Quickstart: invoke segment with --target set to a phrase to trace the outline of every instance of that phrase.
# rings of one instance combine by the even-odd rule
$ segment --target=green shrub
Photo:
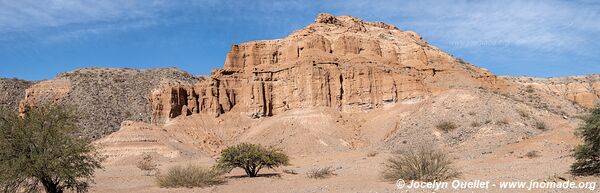
[[[448,121],[443,121],[439,123],[436,126],[437,129],[447,132],[453,130],[457,128],[457,125],[455,123]]]
[[[431,148],[431,146],[422,146],[422,147],[410,150],[410,151],[399,152],[398,154],[387,160],[382,175],[383,179],[390,181],[395,181],[399,179],[407,180],[430,181],[444,181],[458,176],[459,172],[455,171],[451,166],[452,162],[444,152]]]
[[[235,168],[239,168],[243,169],[249,177],[256,177],[263,167],[272,168],[290,164],[289,163],[289,158],[282,150],[271,147],[266,148],[258,144],[253,144],[243,143],[235,146],[228,147],[222,151],[221,156],[217,161],[218,163],[217,167],[230,171]]]
[[[571,165],[571,172],[576,175],[600,175],[600,107],[596,107],[591,113],[590,115],[585,118],[583,124],[578,128],[576,134],[582,138],[584,143],[577,146],[574,150],[574,155],[576,162]]]
[[[307,173],[307,177],[310,178],[317,179],[321,179],[326,178],[337,174],[334,173],[335,170],[330,166],[327,167],[319,168],[315,168],[308,171]]]
[[[208,168],[191,165],[188,165],[184,167],[180,166],[176,166],[169,168],[167,172],[164,174],[157,175],[157,181],[159,186],[163,188],[174,188],[185,187],[189,188],[198,187],[204,187],[226,183],[220,170],[213,168]]]

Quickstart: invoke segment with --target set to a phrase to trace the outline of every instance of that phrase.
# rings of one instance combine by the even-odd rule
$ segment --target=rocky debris
[[[453,151],[460,151],[464,148],[478,149],[482,151],[490,150],[502,145],[516,142],[523,139],[544,132],[534,127],[534,122],[541,121],[552,114],[543,110],[494,93],[483,90],[474,90],[452,89],[429,99],[418,101],[418,107],[406,113],[394,113],[389,116],[383,115],[367,121],[365,133],[376,133],[379,128],[394,128],[383,140],[375,138],[373,142],[383,141],[381,147],[391,150],[409,148],[417,144],[436,144],[440,143],[452,147]],[[454,124],[456,128],[444,131],[437,126],[445,121]],[[464,146],[467,143],[474,146]]]
[[[30,81],[15,79],[10,79],[0,78],[0,109],[4,109],[16,112],[19,105],[19,101],[23,99],[25,95],[25,89],[29,88],[34,82]]]
[[[510,87],[509,83],[499,80],[488,71],[463,62],[430,45],[413,32],[404,32],[393,26],[379,22],[366,22],[351,16],[334,16],[327,14],[320,14],[312,24],[282,39],[249,42],[232,46],[228,54],[223,68],[214,70],[209,79],[192,84],[165,84],[152,92],[149,98],[153,108],[153,122],[162,123],[180,115],[189,115],[197,113],[208,113],[216,116],[231,111],[243,113],[251,117],[262,117],[275,115],[292,109],[310,107],[329,107],[345,112],[361,111],[379,107],[405,99],[428,96],[452,88],[477,88],[496,89]]]
[[[126,120],[150,122],[151,114],[151,109],[148,103],[147,95],[159,82],[170,79],[182,82],[195,82],[202,79],[202,77],[196,77],[175,68],[159,69],[146,69],[142,70],[105,68],[85,68],[59,74],[54,80],[44,81],[34,85],[27,89],[25,98],[20,103],[20,112],[24,113],[29,109],[41,103],[60,103],[75,106],[80,114],[80,124],[84,129],[83,134],[93,138],[104,136],[119,129],[121,122]]]
[[[511,77],[507,76],[502,78],[516,82],[524,86],[526,91],[532,93],[536,91],[536,90],[560,96],[584,107],[588,108],[592,108],[599,104],[600,104],[600,74],[592,74],[594,75],[572,76],[565,77],[545,78],[521,77]]]

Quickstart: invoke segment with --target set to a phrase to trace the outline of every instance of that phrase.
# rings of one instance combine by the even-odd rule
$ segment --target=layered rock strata
[[[271,116],[291,109],[307,107],[329,107],[345,111],[359,111],[379,107],[409,98],[425,97],[447,89],[461,87],[495,89],[509,87],[509,84],[498,79],[488,71],[463,62],[430,45],[413,32],[400,30],[394,26],[379,22],[365,22],[352,16],[341,16],[337,17],[327,14],[320,14],[313,23],[283,39],[256,41],[232,46],[228,54],[223,68],[214,70],[209,79],[192,84],[164,83],[154,89],[149,97],[152,107],[153,123],[161,123],[178,116],[199,113],[205,113],[217,116],[226,112],[241,112],[253,117]]]

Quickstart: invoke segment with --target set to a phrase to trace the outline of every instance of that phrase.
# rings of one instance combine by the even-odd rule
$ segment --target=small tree
[[[583,123],[577,130],[576,134],[583,138],[584,144],[578,145],[574,150],[574,155],[576,162],[571,165],[571,170],[573,174],[578,175],[596,175],[600,174],[600,107],[598,107],[593,110],[589,116],[585,118]]]
[[[14,192],[18,191],[37,192],[40,183],[48,193],[60,193],[69,189],[79,192],[86,192],[92,179],[95,169],[100,168],[102,158],[97,152],[95,147],[87,140],[74,136],[74,132],[78,131],[76,114],[72,109],[61,106],[49,106],[45,105],[31,110],[25,115],[20,117],[15,113],[0,111],[0,189],[4,192]]]
[[[289,164],[289,158],[282,150],[271,147],[266,148],[257,144],[242,143],[238,145],[229,147],[223,150],[219,159],[217,167],[230,171],[234,168],[241,168],[245,170],[246,174],[250,177],[256,177],[261,169],[264,167],[271,168]]]

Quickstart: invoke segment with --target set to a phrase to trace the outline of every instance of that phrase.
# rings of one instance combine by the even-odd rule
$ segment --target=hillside
[[[151,89],[162,81],[174,81],[193,82],[203,79],[180,70],[171,68],[163,69],[147,69],[141,70],[105,68],[86,68],[59,74],[55,79],[40,82],[27,89],[26,94],[20,103],[19,111],[23,113],[40,103],[60,103],[76,106],[81,118],[80,123],[84,129],[83,134],[89,137],[98,138],[118,130],[122,121],[127,120],[149,122],[151,113],[147,97]]]
[[[34,84],[34,82],[22,80],[14,79],[10,79],[0,78],[0,90],[3,92],[0,92],[0,109],[6,109],[12,111],[17,111],[18,107],[19,101],[23,99],[25,95],[25,90],[29,87]]]
[[[593,75],[570,76],[564,77],[544,78],[522,77],[501,77],[506,79],[531,88],[542,90],[547,93],[563,97],[580,105],[591,109],[600,103],[600,74],[591,74]]]

